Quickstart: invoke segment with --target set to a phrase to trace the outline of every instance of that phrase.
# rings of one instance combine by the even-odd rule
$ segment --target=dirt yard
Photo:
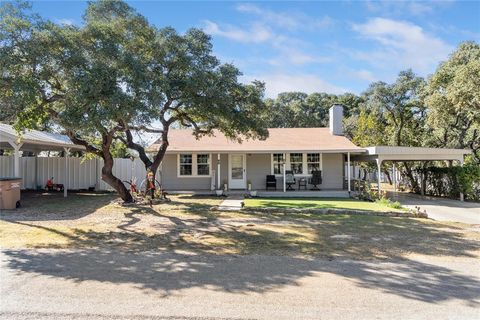
[[[109,194],[84,193],[72,194],[65,200],[60,194],[23,193],[22,200],[23,207],[17,210],[5,210],[0,213],[0,246],[7,249],[18,248],[113,248],[128,251],[140,251],[145,250],[243,255],[250,254],[298,256],[346,257],[367,259],[374,258],[405,257],[416,254],[442,256],[480,257],[480,226],[457,223],[435,222],[431,220],[370,216],[342,215],[325,215],[301,213],[289,214],[284,213],[234,212],[224,212],[211,210],[223,200],[215,197],[171,196],[171,202],[156,205],[152,207],[139,205],[123,206],[115,202],[116,196]]]

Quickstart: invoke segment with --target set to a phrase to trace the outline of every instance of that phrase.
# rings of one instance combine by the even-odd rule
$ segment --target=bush
[[[480,200],[480,165],[466,165],[462,167],[458,166],[454,167],[430,167],[425,169],[424,173],[426,181],[426,188],[425,192],[429,195],[450,197],[451,198],[459,198],[460,192],[464,192],[465,199],[476,200]]]
[[[382,205],[392,208],[397,209],[402,209],[402,208],[401,204],[397,201],[394,202],[387,198],[383,197],[381,198],[376,200],[375,202]]]

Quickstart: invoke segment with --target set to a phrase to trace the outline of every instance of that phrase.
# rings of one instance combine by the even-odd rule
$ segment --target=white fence
[[[99,159],[86,160],[82,162],[82,158],[68,158],[68,173],[66,169],[66,159],[62,157],[20,157],[20,176],[23,178],[22,189],[36,189],[37,186],[43,188],[49,178],[54,177],[54,182],[66,185],[68,189],[73,190],[87,189],[93,187],[97,190],[113,190],[110,186],[101,180],[101,169],[103,165],[103,160]],[[133,162],[129,159],[123,159],[119,158],[114,160],[113,174],[123,181],[128,181],[133,177],[137,177],[137,183],[140,184],[146,176],[146,171],[143,163],[140,159],[136,158]],[[0,177],[9,177],[14,175],[14,160],[13,156],[0,156]]]

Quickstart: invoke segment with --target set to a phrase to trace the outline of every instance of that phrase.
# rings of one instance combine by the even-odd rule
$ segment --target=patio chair
[[[294,176],[293,171],[289,170],[286,170],[285,173],[285,183],[287,187],[286,190],[290,190],[292,191],[295,189],[291,186],[293,186],[296,184],[296,180]]]
[[[275,175],[267,175],[266,178],[266,190],[270,189],[268,188],[273,188],[275,191],[277,183]]]
[[[321,189],[317,186],[321,184],[322,184],[322,171],[320,170],[315,170],[317,171],[312,171],[312,176],[309,183],[313,185],[313,188],[310,190],[319,190]]]

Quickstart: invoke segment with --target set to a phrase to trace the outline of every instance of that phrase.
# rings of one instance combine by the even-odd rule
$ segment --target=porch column
[[[397,163],[393,162],[393,178],[394,188],[394,192],[398,191],[397,190],[397,177],[396,164]]]
[[[462,192],[460,192],[460,201],[462,201],[463,203],[464,199],[464,193]],[[460,165],[462,168],[464,164],[464,160],[463,157],[458,161],[460,161]]]
[[[283,165],[282,163],[283,167],[283,192],[286,192],[286,155],[284,152],[283,157]]]
[[[348,191],[350,194],[351,190],[351,178],[350,157],[350,152],[347,152],[347,171],[348,187]]]
[[[222,189],[221,184],[220,170],[221,168],[220,159],[221,157],[219,152],[217,155],[217,190],[218,190]]]
[[[378,192],[380,196],[381,186],[381,168],[382,160],[378,158],[376,159],[377,167],[377,178]]]
[[[65,154],[64,159],[65,157],[65,175],[64,192],[64,196],[66,199],[67,195],[67,191],[69,182],[69,167],[68,158],[69,160],[68,154],[70,150],[70,148],[64,148]]]

